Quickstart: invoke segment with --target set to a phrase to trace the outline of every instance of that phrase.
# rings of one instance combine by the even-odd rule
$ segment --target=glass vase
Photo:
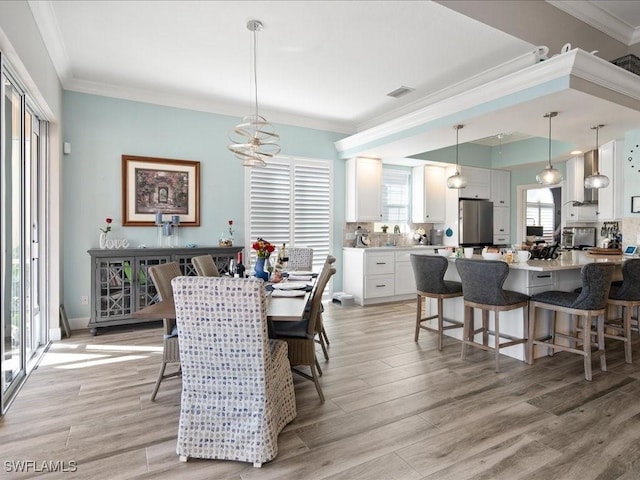
[[[263,257],[258,257],[254,268],[255,270],[255,276],[264,280],[264,281],[268,281],[269,277],[269,272],[265,270],[265,262],[267,259]]]

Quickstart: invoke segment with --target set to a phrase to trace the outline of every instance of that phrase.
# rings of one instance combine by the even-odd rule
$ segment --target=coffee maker
[[[355,241],[354,246],[357,248],[364,248],[368,247],[370,243],[369,234],[368,230],[362,228],[362,227],[358,226],[355,232]]]

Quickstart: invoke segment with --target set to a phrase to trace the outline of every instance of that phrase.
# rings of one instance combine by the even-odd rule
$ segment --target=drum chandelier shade
[[[551,119],[556,116],[557,116],[557,112],[549,112],[544,115],[544,118],[549,118],[549,152],[548,163],[544,170],[541,171],[536,177],[537,182],[544,185],[555,185],[560,183],[563,178],[561,172],[553,168],[551,161],[552,156],[551,153]]]
[[[256,32],[263,30],[263,24],[257,20],[250,20],[247,24],[247,29],[253,33],[253,38],[251,55],[252,87],[250,103],[251,113],[243,118],[241,122],[233,128],[229,135],[231,143],[228,148],[238,159],[242,160],[244,166],[253,167],[265,167],[268,160],[277,155],[281,149],[278,143],[279,137],[274,128],[265,118],[259,115],[258,107],[256,53],[257,49]]]
[[[451,189],[461,189],[467,187],[467,178],[460,174],[459,165],[459,130],[463,128],[463,125],[456,125],[453,127],[456,131],[456,169],[455,173],[451,176],[447,178],[447,187]]]
[[[595,189],[604,188],[609,185],[609,178],[606,176],[599,173],[599,150],[598,135],[599,129],[603,127],[603,124],[599,124],[591,127],[592,130],[596,130],[596,141],[594,153],[594,173],[586,177],[584,181],[584,187],[588,189]]]

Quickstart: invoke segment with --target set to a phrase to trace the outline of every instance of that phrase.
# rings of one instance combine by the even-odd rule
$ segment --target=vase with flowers
[[[219,246],[224,247],[229,247],[233,246],[233,237],[234,233],[233,226],[233,220],[228,220],[228,227],[227,231],[222,233],[219,240]]]
[[[105,221],[107,223],[106,224],[105,228],[100,228],[100,236],[99,240],[100,244],[100,248],[103,249],[107,247],[107,235],[111,230],[111,223],[113,222],[112,218],[107,217]]]
[[[255,275],[257,278],[261,278],[265,281],[269,279],[269,272],[265,270],[265,262],[267,262],[271,254],[275,249],[274,245],[267,241],[259,237],[252,245],[252,249],[256,251],[257,257],[255,268]]]

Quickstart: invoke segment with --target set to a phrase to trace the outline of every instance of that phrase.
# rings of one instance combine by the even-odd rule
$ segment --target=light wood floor
[[[161,386],[156,403],[148,401],[159,364],[161,328],[142,327],[104,332],[93,338],[84,332],[74,332],[72,338],[53,344],[40,367],[33,373],[6,416],[0,420],[0,478],[27,478],[38,474],[7,473],[5,462],[19,460],[78,462],[75,474],[49,474],[46,478],[121,479],[330,479],[334,480],[503,479],[640,479],[640,339],[634,342],[635,364],[626,365],[620,342],[607,342],[609,372],[601,372],[595,359],[593,382],[584,381],[581,357],[564,353],[541,359],[531,366],[503,356],[500,374],[493,373],[493,356],[474,348],[466,361],[460,361],[460,344],[449,339],[441,353],[435,348],[435,335],[422,331],[419,343],[413,341],[415,305],[411,302],[362,308],[328,305],[324,315],[330,341],[330,362],[322,363],[325,373],[321,380],[327,401],[321,406],[312,383],[295,377],[298,417],[279,435],[279,457],[257,470],[248,464],[227,461],[195,460],[180,464],[175,449],[180,396],[180,379],[170,379]]]

